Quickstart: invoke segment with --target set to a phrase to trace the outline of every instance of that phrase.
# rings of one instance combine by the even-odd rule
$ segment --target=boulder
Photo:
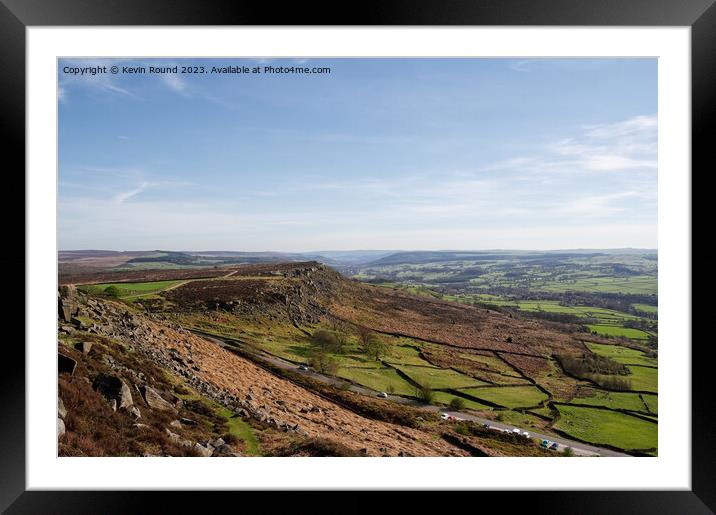
[[[58,417],[62,419],[66,417],[67,412],[63,402],[61,398],[59,396],[58,398]]]
[[[227,443],[221,438],[218,438],[208,443],[213,447],[216,448],[222,447],[221,446]]]
[[[66,431],[64,421],[60,418],[58,416],[57,421],[57,438],[58,440],[64,435]]]
[[[167,428],[165,428],[165,432],[166,432],[170,440],[175,443],[179,443],[180,439],[180,436]]]
[[[71,375],[74,373],[77,363],[75,360],[67,356],[58,353],[58,373],[67,373]]]
[[[204,457],[208,457],[212,456],[213,452],[211,448],[203,446],[199,443],[195,443],[193,447],[195,451],[197,451],[200,455]]]
[[[141,417],[141,413],[137,406],[135,405],[134,405],[129,408],[129,413],[136,419],[142,418]]]
[[[187,418],[180,418],[181,425],[182,424],[191,426],[195,426],[198,425],[198,422],[194,420]]]
[[[88,355],[92,347],[92,342],[86,341],[81,341],[83,342],[78,342],[75,346],[76,349],[80,351],[85,355]]]
[[[231,445],[224,444],[214,449],[214,456],[237,456],[239,455]]]
[[[140,390],[145,401],[150,408],[156,409],[162,411],[169,411],[176,412],[176,408],[170,403],[160,396],[158,392],[152,388],[147,386],[143,386]]]
[[[168,424],[172,427],[179,429],[183,428],[182,427],[182,425],[180,421],[178,420],[174,420]]]
[[[106,374],[99,374],[95,379],[93,383],[93,388],[103,394],[109,400],[115,400],[119,409],[128,409],[134,405],[129,386],[119,377]]]

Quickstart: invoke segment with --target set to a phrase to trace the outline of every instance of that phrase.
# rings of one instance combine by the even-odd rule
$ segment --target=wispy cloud
[[[155,183],[147,182],[143,182],[135,188],[125,191],[120,192],[113,197],[112,201],[115,205],[119,205],[123,204],[128,200],[144,192],[149,188],[158,185]]]

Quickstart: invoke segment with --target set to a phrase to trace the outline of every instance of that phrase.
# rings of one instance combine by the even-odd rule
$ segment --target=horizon
[[[281,250],[257,250],[253,251],[243,250],[217,249],[209,250],[205,249],[193,250],[182,249],[178,250],[170,249],[128,249],[120,250],[104,248],[87,248],[79,249],[58,249],[58,252],[88,252],[93,251],[116,252],[173,252],[198,253],[226,252],[249,253],[319,254],[323,252],[391,252],[395,253],[406,252],[518,252],[558,252],[611,251],[623,250],[640,251],[658,251],[657,247],[611,247],[536,249],[522,248],[492,248],[480,249],[470,248],[460,249],[456,248],[442,249],[415,248],[411,249],[376,249],[366,248],[344,249],[300,250],[293,251]]]
[[[177,59],[60,59],[58,65],[58,246],[66,248],[243,248],[246,253],[268,248],[297,253],[306,248],[365,248],[474,249],[657,248],[657,59],[460,59],[452,58],[364,59],[183,59],[182,65],[330,66],[331,74],[198,75],[164,74],[70,75],[64,66],[173,64]]]

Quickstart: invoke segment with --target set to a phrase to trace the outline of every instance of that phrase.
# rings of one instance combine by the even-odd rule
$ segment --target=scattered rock
[[[183,428],[182,427],[182,425],[180,421],[178,420],[174,420],[168,424],[172,427],[179,429]]]
[[[219,448],[220,447],[226,443],[222,438],[217,438],[208,444],[215,448]]]
[[[61,398],[59,396],[58,399],[58,414],[59,418],[64,419],[66,416],[67,412],[63,402]]]
[[[116,399],[110,399],[108,402],[110,408],[111,410],[116,412],[117,408],[117,403]]]
[[[64,421],[62,419],[58,417],[57,420],[57,438],[58,440],[66,433]]]
[[[180,420],[181,424],[192,426],[194,426],[198,425],[198,422],[194,420],[187,418],[183,418],[183,416]]]
[[[129,413],[136,419],[142,418],[141,417],[141,413],[137,406],[135,405],[134,405],[129,408]]]

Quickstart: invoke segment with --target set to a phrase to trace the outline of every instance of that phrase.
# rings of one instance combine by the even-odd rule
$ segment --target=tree
[[[104,293],[109,296],[117,298],[121,295],[121,290],[117,287],[113,285],[110,285],[104,289]]]
[[[309,359],[309,365],[314,369],[321,373],[332,375],[336,375],[339,369],[339,361],[324,352],[319,350]]]
[[[416,387],[416,397],[420,400],[427,404],[432,403],[434,397],[434,393],[430,386],[426,384]]]
[[[570,457],[574,456],[574,452],[572,448],[570,447],[566,447],[563,451],[562,455],[566,457]]]
[[[339,353],[343,352],[348,342],[347,335],[343,332],[339,332],[322,329],[319,329],[312,334],[311,341],[312,345],[317,348],[327,352]]]
[[[465,403],[463,399],[459,397],[453,397],[450,402],[449,405],[450,408],[456,410],[461,410],[465,407]]]
[[[361,344],[361,345],[365,347],[369,340],[371,335],[372,335],[372,331],[366,327],[360,326],[357,327],[357,332],[359,340]]]
[[[366,342],[363,346],[364,351],[368,357],[376,361],[380,360],[380,358],[387,354],[388,349],[388,345],[381,339],[374,334],[370,334]]]
[[[323,351],[334,351],[338,346],[338,340],[334,332],[323,329],[320,329],[315,331],[312,335],[311,339],[311,343],[314,347]]]

